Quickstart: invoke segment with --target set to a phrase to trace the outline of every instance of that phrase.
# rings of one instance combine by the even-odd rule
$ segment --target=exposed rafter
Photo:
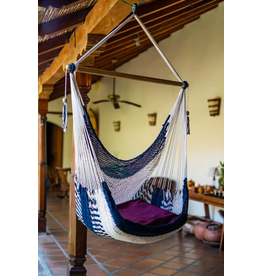
[[[81,2],[78,0],[38,0],[38,6],[44,7],[46,8],[50,6],[57,8],[61,8],[60,7],[68,5],[76,2]]]
[[[38,34],[39,36],[43,36],[58,33],[60,33],[67,30],[75,28],[83,24],[85,18],[92,8],[93,7],[89,7],[87,8],[76,12],[57,19],[41,24],[38,25]]]

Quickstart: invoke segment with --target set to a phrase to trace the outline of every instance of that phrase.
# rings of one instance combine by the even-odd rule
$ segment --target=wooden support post
[[[38,110],[39,114],[38,123],[38,232],[46,232],[46,220],[45,216],[46,212],[46,191],[45,193],[46,187],[45,183],[46,179],[46,116],[48,109],[48,100],[46,99],[39,99],[38,102]]]
[[[67,271],[67,276],[86,276],[86,269],[84,265],[85,261],[87,239],[87,229],[82,222],[78,220],[76,213],[75,193],[74,186],[74,179],[75,178],[71,177],[70,185],[69,206],[69,234],[68,239],[69,259],[69,263]],[[90,99],[87,95],[91,88],[91,75],[80,73],[76,73],[76,77],[80,92],[84,102],[86,106]],[[75,171],[75,159],[74,140],[73,136],[73,143],[71,167],[71,174],[73,175]]]

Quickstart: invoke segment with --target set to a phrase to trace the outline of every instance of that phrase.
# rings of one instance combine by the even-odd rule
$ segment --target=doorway
[[[58,181],[56,172],[55,168],[58,167],[62,167],[63,149],[63,133],[62,128],[52,123],[48,122],[47,123],[46,128],[47,154],[47,176],[48,182],[47,186],[49,186],[48,188],[52,190],[52,186],[58,185]]]

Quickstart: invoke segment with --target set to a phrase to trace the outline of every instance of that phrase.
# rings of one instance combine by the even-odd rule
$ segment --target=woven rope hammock
[[[172,235],[184,226],[187,220],[188,202],[187,175],[186,143],[187,127],[186,100],[185,90],[188,84],[182,80],[167,59],[163,54],[154,40],[136,14],[136,4],[131,16],[96,45],[74,64],[69,64],[66,69],[70,71],[70,80],[73,116],[74,141],[75,145],[75,173],[74,180],[75,186],[76,212],[79,220],[96,234],[122,241],[143,244],[156,242]],[[137,157],[129,160],[120,160],[110,154],[96,135],[84,104],[74,75],[74,71],[117,77],[126,77],[140,80],[138,76],[78,66],[80,62],[94,51],[122,27],[134,17],[137,20],[173,73],[178,78],[179,82],[149,78],[146,80],[182,86],[175,103],[165,121],[159,134],[150,147]],[[66,99],[64,99],[63,124],[64,132],[66,128]]]

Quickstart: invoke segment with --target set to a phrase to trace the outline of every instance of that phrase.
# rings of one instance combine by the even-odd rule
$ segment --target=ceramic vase
[[[219,243],[220,241],[221,236],[222,232],[222,225],[219,223],[211,223],[207,225],[205,230],[204,233],[204,239],[208,242]]]
[[[200,239],[198,240],[203,240],[204,238],[204,233],[207,226],[207,225],[211,223],[211,221],[205,220],[201,220],[197,226],[196,224],[195,230],[195,234],[196,238]]]

